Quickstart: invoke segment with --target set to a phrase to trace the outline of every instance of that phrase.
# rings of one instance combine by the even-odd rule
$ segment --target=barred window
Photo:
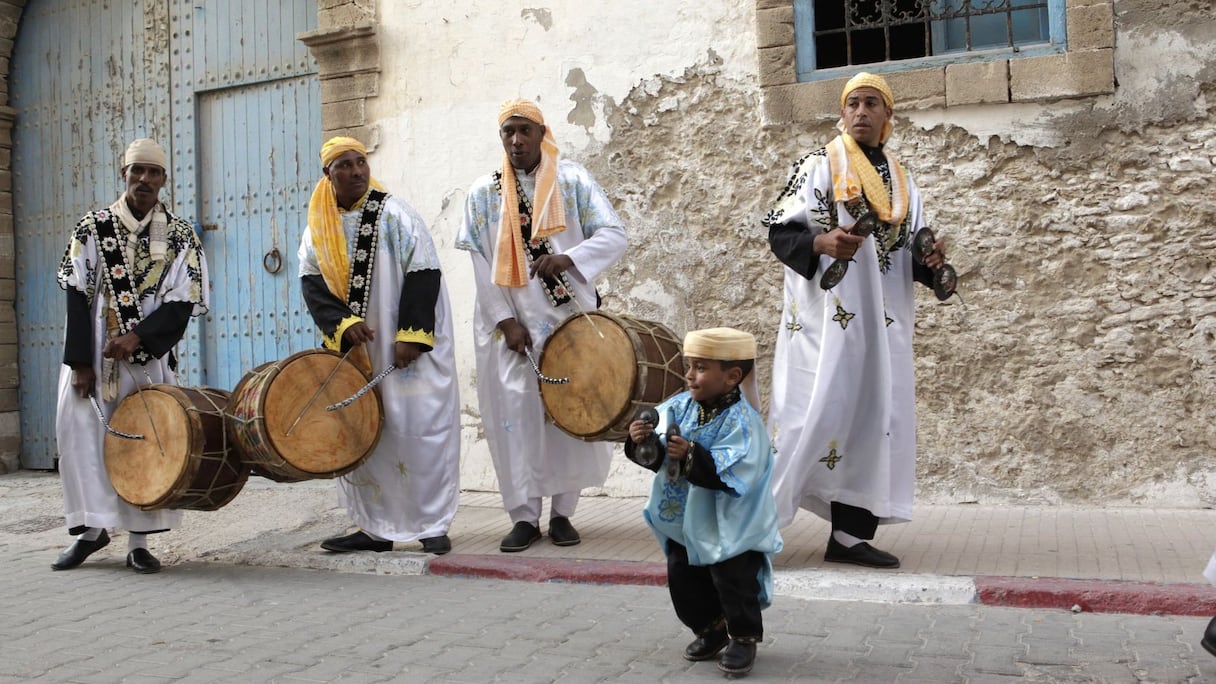
[[[839,76],[827,70],[860,65],[885,64],[880,70],[896,70],[904,65],[886,63],[917,60],[913,66],[920,67],[928,57],[937,62],[969,61],[990,56],[1006,56],[1011,53],[1041,53],[1059,51],[1064,48],[1064,0],[794,0],[795,30],[798,39],[797,56],[799,80],[808,80]]]

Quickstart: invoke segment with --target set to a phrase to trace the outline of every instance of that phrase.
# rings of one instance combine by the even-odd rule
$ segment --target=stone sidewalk
[[[1216,514],[1209,510],[981,505],[918,505],[913,523],[880,528],[877,544],[901,557],[902,567],[894,572],[823,563],[822,556],[828,533],[827,524],[806,512],[784,531],[785,549],[776,559],[776,593],[801,598],[949,604],[975,603],[1106,612],[1216,616],[1216,591],[1200,575],[1216,543],[1212,530]],[[464,492],[452,530],[453,552],[440,558],[421,553],[418,544],[398,544],[394,553],[329,554],[316,544],[350,527],[343,510],[337,506],[334,484],[325,480],[284,485],[254,477],[232,504],[216,512],[186,512],[183,527],[152,539],[155,554],[168,564],[199,560],[244,565],[276,566],[384,574],[426,574],[611,584],[663,584],[665,573],[660,550],[641,517],[644,499],[585,496],[574,519],[584,541],[578,546],[561,548],[542,540],[523,553],[503,554],[496,547],[510,526],[496,493]],[[58,479],[54,474],[23,472],[0,477],[0,548],[15,542],[45,546],[47,564],[69,540],[63,529]],[[97,555],[126,553],[122,538]]]

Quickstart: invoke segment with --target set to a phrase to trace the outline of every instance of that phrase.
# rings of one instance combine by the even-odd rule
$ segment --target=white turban
[[[142,164],[154,165],[167,170],[167,155],[163,148],[156,141],[149,138],[141,138],[133,141],[128,147],[125,154],[123,168],[137,163]]]

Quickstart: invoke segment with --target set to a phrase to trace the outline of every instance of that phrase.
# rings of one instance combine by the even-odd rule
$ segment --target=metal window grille
[[[815,27],[814,40],[819,68],[918,58],[952,52],[969,52],[979,49],[1018,49],[1019,45],[1047,40],[1048,0],[814,0]]]

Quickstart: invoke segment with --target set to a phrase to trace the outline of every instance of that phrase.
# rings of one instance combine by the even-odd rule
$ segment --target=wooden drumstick
[[[359,346],[353,346],[344,353],[339,361],[335,365],[333,369],[302,409],[300,413],[286,432],[284,436],[290,436],[291,433],[320,394],[328,385],[347,358]]]
[[[121,363],[122,367],[126,370],[132,381],[145,410],[153,434],[162,457],[167,458],[162,441],[160,439],[148,404],[137,379],[127,363]],[[145,368],[145,375],[150,380]]]

